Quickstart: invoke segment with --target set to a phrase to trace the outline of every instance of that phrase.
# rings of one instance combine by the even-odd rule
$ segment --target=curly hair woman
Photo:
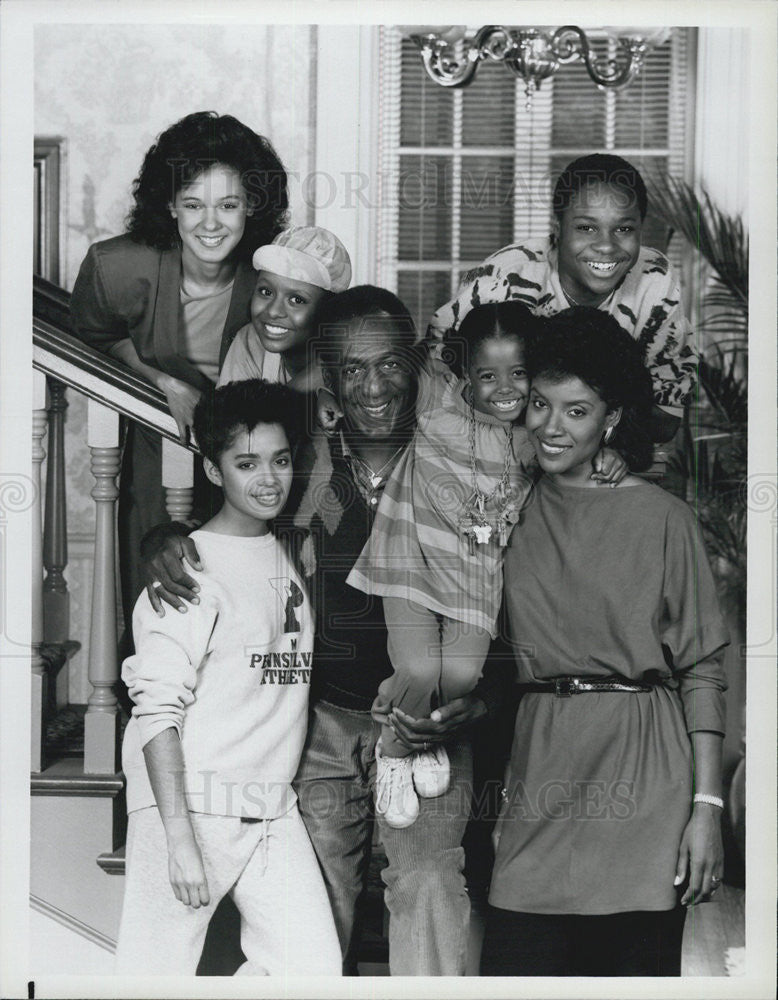
[[[685,907],[709,900],[721,881],[723,857],[720,829],[724,675],[720,657],[728,640],[693,513],[686,504],[636,475],[650,465],[651,380],[638,345],[614,319],[597,308],[569,308],[548,320],[547,332],[532,343],[526,359],[532,382],[525,425],[543,474],[510,540],[504,567],[506,603],[522,693],[504,796],[482,961],[484,975],[679,975]],[[632,471],[614,489],[601,489],[591,480],[592,460],[604,442],[622,454]]]
[[[284,226],[288,205],[286,172],[269,142],[233,117],[206,111],[188,115],[164,131],[149,149],[133,187],[134,202],[125,234],[92,245],[82,265],[72,293],[71,314],[75,334],[89,345],[127,364],[163,392],[182,439],[187,439],[195,407],[203,391],[217,379],[219,368],[236,332],[250,320],[249,308],[256,277],[250,258],[258,246],[270,242]],[[144,532],[166,518],[161,480],[161,450],[159,436],[130,423],[124,445],[119,512],[120,563],[122,572],[122,594],[126,622],[143,583],[138,571],[138,550]],[[203,476],[195,485],[195,504],[207,503],[209,490]]]

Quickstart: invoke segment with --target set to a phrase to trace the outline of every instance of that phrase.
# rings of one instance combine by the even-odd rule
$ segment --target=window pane
[[[553,79],[553,110],[551,140],[551,146],[598,150],[604,148],[606,137],[606,96],[596,89],[583,64],[576,62],[561,67]]]
[[[463,130],[462,141],[464,146],[512,146],[514,141],[515,79],[505,66],[488,61],[480,63],[475,80],[463,92]]]
[[[615,140],[616,146],[635,147],[665,147],[668,142],[669,120],[669,94],[671,67],[671,48],[669,42],[650,53],[640,74],[626,90],[615,93],[616,122]]]
[[[400,159],[400,169],[398,193],[399,209],[398,260],[445,260],[451,257],[451,212],[452,200],[451,181],[452,165],[449,159],[441,157],[402,155]]]
[[[430,146],[441,145],[450,146],[452,142],[452,115],[453,93],[431,81],[425,72],[417,46],[407,38],[402,41],[401,62],[401,135],[400,142],[402,146]]]
[[[408,308],[416,322],[418,333],[423,334],[431,316],[436,309],[451,298],[450,287],[450,276],[448,272],[417,272],[400,270],[398,274],[398,296]]]
[[[462,169],[460,259],[480,259],[511,242],[513,234],[513,161],[511,157],[464,157]]]

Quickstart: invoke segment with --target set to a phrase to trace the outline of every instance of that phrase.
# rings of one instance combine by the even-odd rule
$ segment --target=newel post
[[[41,372],[33,370],[32,458],[33,499],[31,510],[32,527],[31,534],[31,572],[32,588],[31,611],[31,771],[40,772],[45,766],[44,750],[46,695],[47,676],[45,662],[41,654],[44,636],[43,613],[43,554],[41,492],[41,469],[45,453],[43,442],[47,427],[46,394],[46,378]]]
[[[95,485],[91,495],[96,504],[95,551],[88,675],[93,691],[89,698],[85,722],[84,773],[114,773],[118,766],[118,726],[117,699],[113,689],[118,677],[115,533],[115,506],[119,493],[116,480],[120,468],[119,415],[96,401],[88,400],[88,440],[91,456],[91,470],[95,478]]]
[[[44,636],[47,643],[65,643],[69,638],[69,618],[70,598],[64,573],[68,558],[67,540],[64,433],[65,411],[68,405],[65,395],[65,385],[54,379],[49,379],[49,427],[45,517],[43,544],[43,559],[47,575],[43,585]]]
[[[171,440],[162,438],[162,483],[165,493],[165,502],[167,513],[172,521],[189,521],[193,507],[194,461],[196,456],[190,450]]]

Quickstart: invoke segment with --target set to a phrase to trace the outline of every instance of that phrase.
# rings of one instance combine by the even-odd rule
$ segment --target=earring
[[[614,429],[614,425],[610,425],[605,431],[603,440],[606,445],[609,442],[612,436]]]

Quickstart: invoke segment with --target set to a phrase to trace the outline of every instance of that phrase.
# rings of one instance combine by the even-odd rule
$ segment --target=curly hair
[[[526,346],[528,340],[543,330],[543,320],[533,314],[525,304],[515,299],[502,302],[481,304],[473,308],[463,319],[457,332],[446,338],[442,358],[459,378],[463,377],[477,348],[485,341],[493,338],[500,339],[516,337]]]
[[[612,154],[595,153],[578,158],[567,165],[557,180],[552,197],[552,210],[559,221],[575,196],[590,184],[601,183],[613,186],[623,191],[629,200],[629,204],[637,203],[641,219],[645,219],[648,205],[648,199],[646,187],[640,172],[623,158]]]
[[[283,385],[259,379],[251,379],[238,382],[231,382],[204,394],[195,408],[193,427],[198,447],[203,455],[216,465],[223,452],[229,448],[237,435],[242,431],[250,432],[259,424],[281,424],[292,450],[305,434],[305,407],[301,396]]]
[[[622,407],[622,414],[607,445],[621,454],[631,471],[640,472],[651,467],[653,454],[649,423],[653,402],[652,382],[639,345],[610,314],[596,308],[579,306],[567,309],[544,320],[545,328],[543,335],[530,340],[527,352],[527,366],[532,379],[542,377],[553,382],[559,382],[575,376],[600,396],[610,410]]]
[[[233,168],[240,176],[252,214],[246,218],[245,231],[236,251],[238,259],[249,259],[257,247],[270,242],[285,226],[288,208],[287,174],[270,142],[230,115],[219,116],[213,111],[191,113],[165,130],[147,152],[139,174],[133,184],[134,206],[127,218],[127,234],[137,242],[162,250],[176,246],[179,239],[176,221],[171,217],[169,206],[179,191],[211,166],[221,164]]]

